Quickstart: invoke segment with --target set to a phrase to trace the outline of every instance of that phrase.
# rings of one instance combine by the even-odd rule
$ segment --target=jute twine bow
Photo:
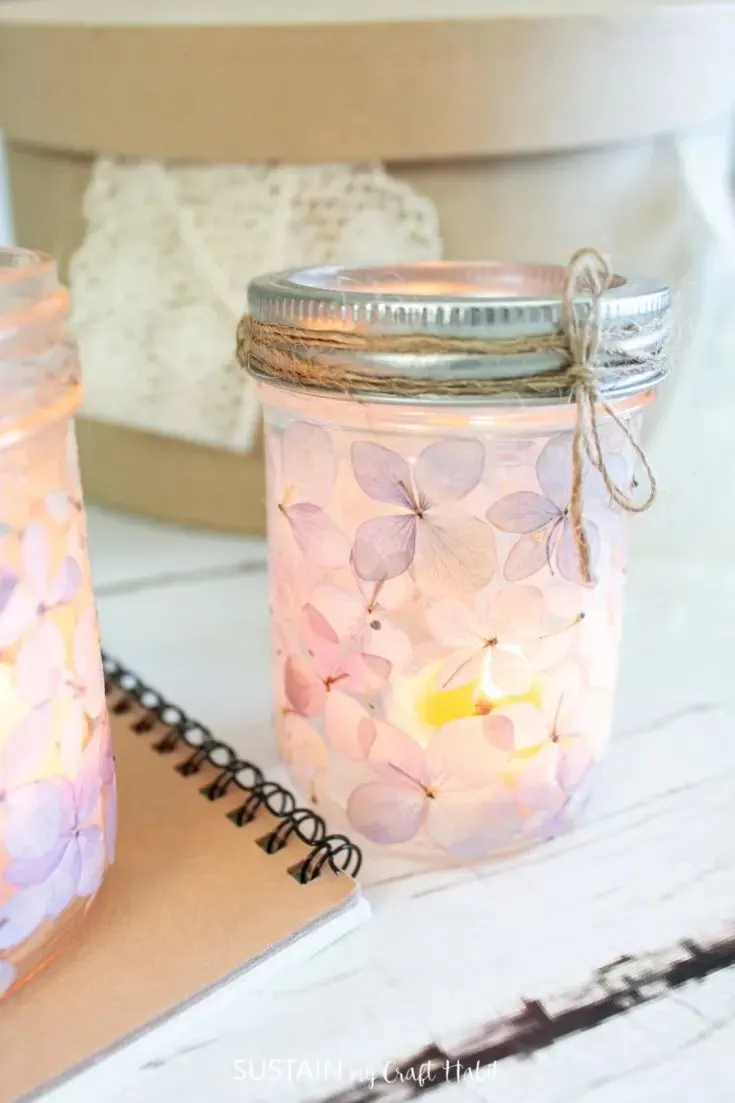
[[[563,328],[560,333],[514,338],[482,338],[412,334],[376,335],[345,330],[303,329],[297,326],[262,322],[245,315],[237,330],[237,359],[256,375],[304,388],[323,388],[366,399],[373,393],[404,398],[480,396],[557,397],[566,394],[576,404],[577,414],[572,439],[572,482],[568,512],[578,553],[581,579],[591,583],[591,550],[583,519],[584,456],[601,476],[612,502],[627,513],[642,513],[654,503],[657,483],[644,451],[626,424],[601,396],[602,385],[636,374],[644,364],[660,362],[668,331],[659,319],[646,330],[631,325],[624,332],[651,333],[653,352],[638,354],[634,362],[600,366],[599,359],[602,332],[601,301],[613,278],[611,267],[595,248],[577,250],[568,264],[562,299]],[[543,370],[516,378],[489,377],[476,379],[449,377],[441,380],[419,374],[387,376],[376,372],[369,362],[360,359],[361,354],[384,353],[425,355],[452,354],[500,357],[553,352],[567,353],[567,362],[557,370]],[[634,481],[628,490],[617,485],[608,469],[601,444],[598,420],[601,411],[619,427],[638,459],[648,481],[644,497],[639,502],[633,497]]]
[[[613,273],[607,261],[597,250],[588,248],[577,251],[569,261],[562,303],[565,329],[570,359],[567,371],[577,409],[577,414],[572,440],[572,481],[569,513],[579,558],[581,578],[588,583],[592,581],[590,545],[583,519],[584,454],[600,474],[612,501],[627,513],[640,513],[650,508],[656,498],[656,479],[644,451],[629,428],[609,404],[600,398],[600,385],[602,378],[598,363],[601,328],[601,299],[612,282]],[[618,486],[613,479],[606,464],[599,433],[598,408],[616,423],[633,449],[645,473],[648,485],[645,497],[640,501],[634,500],[632,483],[629,492]],[[578,296],[586,292],[590,295],[587,302],[577,302]]]

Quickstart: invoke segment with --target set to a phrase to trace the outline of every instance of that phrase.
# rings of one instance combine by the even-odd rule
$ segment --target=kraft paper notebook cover
[[[119,822],[116,861],[71,944],[41,973],[0,1006],[0,1103],[36,1097],[232,978],[248,972],[255,988],[282,965],[289,968],[365,919],[368,909],[348,871],[359,869],[360,851],[342,836],[324,835],[324,824],[312,812],[296,815],[296,801],[286,789],[263,780],[258,768],[238,761],[232,751],[109,659],[105,663],[118,778]]]

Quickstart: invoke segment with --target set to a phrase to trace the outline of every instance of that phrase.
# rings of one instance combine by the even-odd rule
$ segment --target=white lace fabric
[[[253,385],[234,360],[235,328],[245,308],[246,283],[257,274],[296,266],[333,263],[376,263],[438,259],[442,250],[437,211],[408,184],[394,179],[379,165],[256,166],[170,166],[155,162],[128,162],[105,158],[96,161],[85,199],[86,234],[72,261],[73,325],[80,345],[86,392],[84,411],[88,417],[238,452],[251,448],[260,415]]]

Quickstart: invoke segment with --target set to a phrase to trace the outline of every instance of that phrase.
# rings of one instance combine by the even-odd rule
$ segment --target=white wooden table
[[[684,983],[669,964],[688,955],[680,942],[722,940],[735,934],[735,683],[733,663],[735,568],[717,560],[696,566],[639,553],[631,578],[615,740],[588,822],[575,833],[509,861],[463,871],[427,872],[400,865],[395,859],[368,860],[361,876],[375,915],[369,924],[256,995],[239,992],[236,983],[53,1093],[53,1103],[124,1103],[195,1103],[400,1100],[417,1097],[532,1103],[732,1103],[734,1089],[735,970],[724,968],[725,956],[703,957],[693,968],[707,976]],[[262,542],[172,529],[90,509],[90,539],[106,649],[263,767],[276,769],[269,724],[265,552]],[[537,998],[551,1016],[576,1003],[568,994],[621,957],[660,951],[663,957],[639,966],[642,975],[665,979],[639,991],[640,1005],[560,1039],[531,1055],[492,1062],[495,1044],[515,1029],[497,1024]],[[444,1054],[481,1067],[461,1084],[438,1070]],[[636,966],[617,966],[608,978],[625,988]],[[438,1064],[422,1063],[434,1045]]]

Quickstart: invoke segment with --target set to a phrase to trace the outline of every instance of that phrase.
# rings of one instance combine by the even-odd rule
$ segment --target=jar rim
[[[485,261],[433,261],[408,264],[373,266],[348,266],[332,265],[292,269],[257,277],[248,287],[248,312],[259,321],[318,329],[327,322],[348,330],[358,326],[376,334],[415,332],[483,337],[490,328],[493,336],[518,336],[554,331],[562,321],[562,300],[567,268],[563,266]],[[671,290],[664,281],[649,277],[616,275],[601,300],[601,324],[641,323],[666,314],[671,305]]]
[[[565,266],[491,262],[438,261],[380,266],[325,266],[295,269],[258,277],[248,287],[248,311],[253,324],[261,326],[261,343],[287,338],[292,356],[309,358],[318,364],[318,389],[345,390],[338,373],[331,387],[330,368],[336,358],[361,364],[362,379],[369,379],[370,398],[406,402],[407,386],[393,386],[395,379],[427,381],[420,394],[414,387],[409,400],[434,403],[449,381],[458,386],[458,403],[503,403],[514,398],[541,403],[570,400],[568,388],[534,398],[519,381],[557,372],[570,360],[565,340],[564,292],[569,273]],[[667,284],[655,278],[615,274],[599,301],[600,341],[596,362],[604,369],[599,390],[607,397],[621,397],[649,389],[662,381],[668,369],[662,352],[667,339],[671,293]],[[251,350],[248,367],[257,378],[279,375],[282,385],[291,385],[285,373],[274,372]],[[591,301],[589,292],[575,295],[575,305]],[[407,349],[406,338],[427,339],[416,343]],[[332,340],[331,362],[326,339]],[[365,397],[357,386],[355,397]]]

